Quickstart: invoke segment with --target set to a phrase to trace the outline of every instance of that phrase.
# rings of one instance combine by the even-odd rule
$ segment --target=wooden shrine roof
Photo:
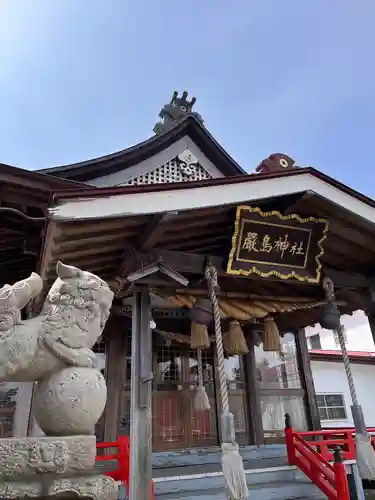
[[[47,211],[51,198],[52,192],[69,188],[82,189],[82,185],[78,183],[48,176],[3,164],[0,164],[0,216],[1,220],[0,233],[0,286],[6,283],[11,283],[24,278],[37,268],[43,236],[43,230],[46,223]]]
[[[42,262],[43,275],[49,285],[55,277],[55,265],[58,260],[92,271],[112,284],[116,284],[116,279],[141,266],[145,258],[156,259],[160,257],[189,279],[191,287],[202,288],[203,268],[206,256],[214,256],[214,262],[220,270],[220,284],[223,291],[235,293],[280,296],[310,297],[317,300],[324,296],[319,286],[275,279],[245,278],[235,278],[224,273],[224,263],[229,251],[233,231],[234,211],[239,202],[226,204],[222,194],[227,192],[227,200],[233,200],[233,189],[240,180],[232,178],[191,183],[191,185],[153,186],[101,189],[84,192],[69,191],[55,195],[55,204],[50,210],[51,219]],[[334,278],[339,299],[347,303],[341,312],[348,313],[365,306],[364,293],[375,273],[375,223],[375,205],[373,201],[359,194],[311,169],[302,169],[273,176],[260,174],[252,177],[257,180],[274,178],[291,181],[304,173],[324,179],[325,186],[330,185],[335,191],[327,192],[327,197],[308,189],[302,191],[296,186],[278,196],[262,196],[262,188],[269,190],[261,181],[257,186],[258,198],[255,203],[265,211],[273,209],[285,214],[296,213],[302,216],[315,216],[329,218],[329,231],[322,260],[324,272]],[[140,204],[136,193],[149,198],[143,199],[144,213],[126,213],[123,206],[117,208],[121,215],[109,216],[104,207],[102,216],[94,208],[89,219],[89,208],[84,204],[97,199],[107,200],[111,196],[125,197],[128,193],[135,211]],[[204,208],[193,207],[197,185],[210,189],[216,186],[224,186],[225,190],[220,192],[221,202],[210,206],[205,194],[213,191],[201,189],[201,204],[207,203]],[[318,310],[289,313],[286,317],[290,324],[302,327],[317,321]],[[243,204],[255,204],[250,187],[252,182],[247,175],[240,186]],[[191,192],[191,209],[173,210],[176,195],[180,191],[182,195],[180,201]],[[172,209],[168,211],[162,206],[156,214],[152,203],[157,203],[165,190],[165,202]],[[349,210],[347,202],[353,202],[353,207],[362,210],[361,215]],[[76,217],[67,208],[71,203],[76,211]],[[249,192],[249,199],[243,198],[243,192]],[[336,198],[342,201],[345,208],[337,204]],[[59,206],[67,210],[59,212]]]
[[[96,177],[111,174],[132,166],[154,155],[167,148],[180,139],[187,135],[191,138],[204,154],[208,158],[227,176],[242,175],[246,173],[214,138],[199,120],[192,114],[188,114],[185,118],[177,122],[175,126],[163,133],[155,135],[148,139],[124,150],[101,157],[82,162],[40,170],[39,172],[46,174],[79,181],[86,182]]]

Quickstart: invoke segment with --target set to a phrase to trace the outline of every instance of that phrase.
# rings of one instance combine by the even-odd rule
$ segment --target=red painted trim
[[[97,462],[101,462],[117,460],[118,464],[118,469],[104,473],[116,481],[121,481],[124,485],[124,486],[129,497],[130,474],[130,445],[128,436],[119,436],[118,440],[114,442],[100,442],[96,444],[97,451],[98,450],[109,448],[116,449],[117,453],[112,454],[98,455],[97,453],[96,460]],[[154,483],[152,480],[152,500],[154,500]]]
[[[314,361],[322,361],[326,362],[333,361],[342,361],[342,355],[341,351],[335,350],[309,350],[310,359]],[[358,363],[371,365],[375,365],[375,352],[349,351],[348,353],[350,361],[354,363]]]
[[[308,351],[310,352],[308,353],[315,355],[334,355],[339,357],[343,356],[342,355],[341,351],[337,350],[327,350],[313,349]],[[375,360],[375,352],[359,351],[348,351],[348,355],[359,358],[366,357],[374,358]]]

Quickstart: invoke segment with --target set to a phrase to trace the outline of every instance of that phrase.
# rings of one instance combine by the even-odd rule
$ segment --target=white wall
[[[357,311],[351,316],[346,315],[341,318],[346,331],[347,341],[347,349],[351,351],[358,351],[375,352],[375,347],[374,342],[367,318],[363,311]],[[313,327],[309,327],[305,329],[307,337],[320,333],[321,347],[324,350],[339,350],[339,347],[336,345],[334,336],[332,331],[322,329],[319,324],[318,324]]]
[[[322,421],[322,427],[353,427],[354,425],[351,413],[351,400],[343,363],[342,362],[320,361],[311,361],[311,365],[315,387],[316,394],[343,394],[346,407],[347,420],[336,420]],[[375,427],[375,399],[373,387],[375,378],[375,365],[365,365],[352,363],[351,366],[355,385],[359,401],[362,407],[367,427]]]

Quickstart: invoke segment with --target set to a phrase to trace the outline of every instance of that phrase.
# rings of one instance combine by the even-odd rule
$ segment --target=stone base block
[[[70,436],[65,437],[5,438],[0,440],[0,500],[27,499],[54,500],[76,499],[117,500],[118,486],[114,480],[95,471],[96,447],[96,436]]]
[[[86,476],[53,478],[48,474],[44,474],[43,477],[22,481],[9,481],[0,483],[0,500],[32,499],[47,500],[70,500],[77,499],[108,500],[116,500],[118,495],[118,484],[112,479],[103,475],[96,475]]]
[[[34,476],[42,474],[73,475],[78,474],[82,474],[93,469],[95,465],[96,453],[96,440],[95,436],[71,436],[67,437],[4,438],[0,440],[0,482],[10,480],[17,480],[27,478],[31,481]]]

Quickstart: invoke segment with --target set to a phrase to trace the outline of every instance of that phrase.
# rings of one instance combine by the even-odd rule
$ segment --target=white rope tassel
[[[215,335],[217,352],[221,402],[222,406],[222,443],[221,447],[222,451],[222,459],[221,459],[223,474],[226,484],[227,497],[232,500],[240,500],[247,499],[249,494],[247,486],[242,457],[239,453],[238,445],[235,440],[234,418],[229,409],[229,402],[226,376],[225,372],[223,343],[220,316],[220,312],[216,292],[218,288],[216,269],[212,264],[208,263],[205,270],[205,277],[207,281],[210,298],[213,306],[213,310],[215,329]]]
[[[197,352],[198,378],[198,384],[194,401],[194,407],[195,411],[206,411],[211,409],[210,403],[206,391],[204,384],[203,376],[202,357],[202,352],[199,348]]]
[[[229,499],[247,499],[249,494],[244,471],[242,458],[239,452],[239,448],[237,443],[222,443],[222,456],[221,461],[223,473],[226,483],[227,495]]]
[[[345,372],[348,382],[352,403],[351,408],[356,431],[356,456],[359,473],[362,479],[375,480],[375,455],[370,436],[367,431],[361,407],[358,400],[346,345],[346,338],[344,326],[341,323],[339,327],[335,332],[338,339],[342,354]],[[334,283],[328,278],[323,279],[323,286],[326,293],[327,302],[335,303]]]

